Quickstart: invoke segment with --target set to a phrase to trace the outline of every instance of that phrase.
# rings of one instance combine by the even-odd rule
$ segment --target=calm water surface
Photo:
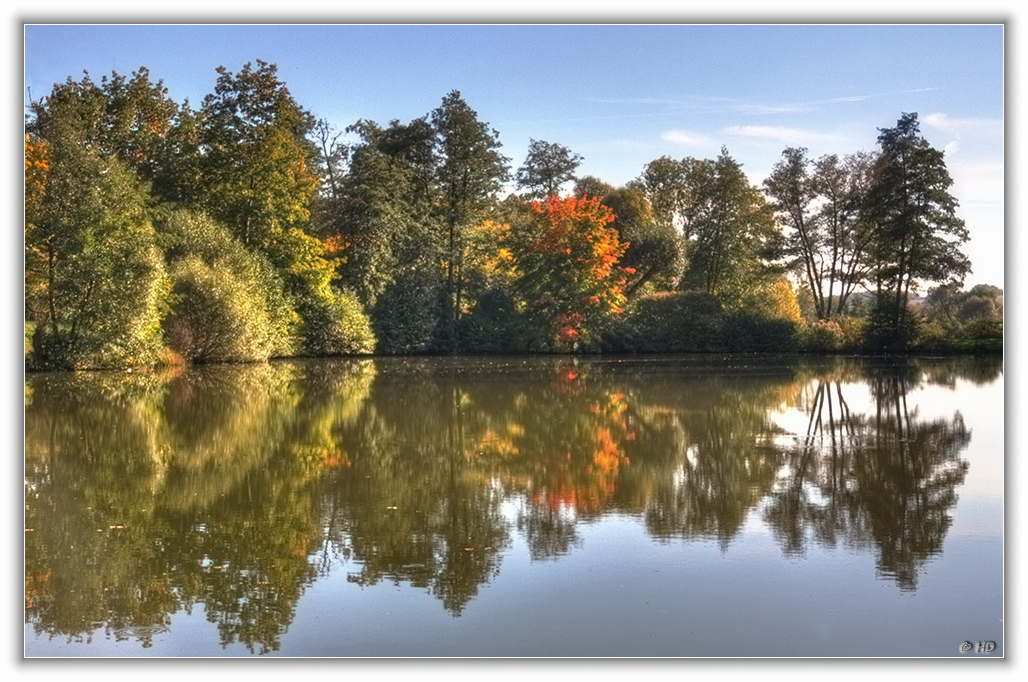
[[[170,370],[166,372],[37,374],[26,379],[25,448],[25,652],[27,656],[948,656],[985,658],[1003,656],[1003,381],[1001,360],[836,358],[831,360],[706,356],[666,358],[506,358],[325,360]]]

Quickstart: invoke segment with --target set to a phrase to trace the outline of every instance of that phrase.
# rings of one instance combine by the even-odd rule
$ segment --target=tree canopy
[[[957,216],[958,201],[949,191],[952,183],[942,151],[934,149],[921,134],[916,113],[904,113],[893,128],[880,129],[878,140],[880,150],[872,171],[872,180],[866,196],[866,212],[875,227],[872,243],[872,276],[879,301],[882,322],[887,332],[901,341],[906,327],[909,295],[925,282],[961,282],[970,271],[970,261],[959,249],[970,238],[963,220]]]
[[[895,127],[880,130],[879,150],[809,158],[804,148],[788,147],[761,187],[754,186],[725,147],[715,159],[658,157],[623,187],[577,172],[584,158],[561,144],[530,138],[526,160],[512,177],[498,134],[454,89],[430,112],[406,122],[359,119],[341,130],[297,103],[275,65],[256,59],[235,72],[218,66],[215,86],[196,109],[174,101],[144,67],[127,76],[70,79],[31,106],[25,137],[25,315],[31,367],[93,367],[185,361],[256,360],[289,355],[669,348],[682,350],[779,346],[905,348],[958,327],[962,336],[1001,338],[1003,304],[986,295],[955,296],[971,266],[960,248],[968,239],[943,156],[920,135],[916,114],[903,114]],[[911,312],[911,295],[930,283],[940,285],[929,306]],[[956,308],[981,311],[975,324],[952,325]]]
[[[515,177],[518,188],[528,190],[527,196],[536,199],[549,197],[558,195],[561,187],[567,183],[575,180],[574,173],[583,160],[582,156],[559,144],[530,139],[528,153],[524,163],[518,170]]]

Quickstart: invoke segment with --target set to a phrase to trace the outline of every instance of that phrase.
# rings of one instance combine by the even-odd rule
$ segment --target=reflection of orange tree
[[[481,424],[481,429],[464,431],[469,447],[486,455],[493,465],[479,468],[483,481],[498,480],[523,502],[517,522],[536,558],[563,553],[575,542],[575,522],[614,509],[645,515],[652,532],[662,537],[672,536],[729,538],[737,532],[745,516],[772,487],[779,455],[763,441],[776,430],[767,417],[768,409],[793,401],[799,386],[790,373],[755,381],[747,375],[728,380],[702,376],[689,379],[690,390],[683,391],[681,382],[662,383],[650,375],[610,371],[600,363],[556,361],[546,379],[532,392],[533,398],[495,386],[466,396],[471,416],[465,425]]]
[[[541,386],[533,401],[515,400],[509,419],[520,427],[509,434],[510,440],[503,448],[517,455],[504,458],[503,474],[507,483],[527,496],[531,505],[544,505],[553,510],[565,509],[579,516],[595,514],[603,510],[616,491],[618,477],[629,462],[624,453],[623,444],[635,437],[627,417],[629,397],[610,386],[604,375],[594,376],[592,365],[561,362],[554,365],[554,379]]]
[[[744,367],[714,367],[717,357],[691,370],[687,365],[677,370],[680,376],[666,376],[659,365],[640,364],[638,370],[621,372],[609,395],[624,395],[624,408],[611,412],[627,427],[619,441],[621,462],[631,464],[620,469],[615,490],[608,503],[609,507],[644,515],[649,531],[658,537],[713,538],[726,542],[740,530],[747,514],[771,488],[780,457],[770,440],[779,429],[769,420],[768,411],[794,402],[799,386],[790,367],[766,366],[756,375]]]
[[[518,527],[525,534],[533,559],[544,559],[564,554],[578,541],[575,526],[579,519],[597,515],[609,509],[619,490],[620,480],[630,463],[623,446],[636,437],[628,419],[628,396],[607,386],[595,385],[579,372],[568,372],[556,383],[557,393],[564,396],[556,411],[534,414],[552,419],[534,423],[521,432],[518,445],[522,458],[518,462],[507,461],[519,470],[531,473],[520,482],[526,498],[517,520]],[[561,391],[570,374],[581,390]],[[547,434],[540,433],[543,423],[552,421],[553,413],[562,416],[548,425],[552,430]]]

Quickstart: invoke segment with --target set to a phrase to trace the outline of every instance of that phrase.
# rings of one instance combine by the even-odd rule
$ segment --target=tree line
[[[215,88],[198,106],[175,102],[144,67],[131,74],[69,79],[29,106],[25,144],[25,304],[27,361],[32,368],[87,368],[377,353],[756,350],[864,348],[909,349],[956,339],[1002,339],[1002,292],[994,286],[961,291],[971,264],[959,248],[968,240],[943,156],[920,135],[916,114],[903,114],[894,128],[881,129],[876,152],[810,159],[805,149],[789,147],[762,186],[754,186],[725,147],[715,159],[661,157],[647,164],[638,178],[619,188],[577,172],[583,158],[561,144],[532,139],[524,163],[513,172],[496,132],[454,90],[430,113],[406,123],[360,120],[340,131],[296,103],[274,65],[258,60],[235,73],[219,66]],[[910,298],[924,282],[941,284],[917,310]]]

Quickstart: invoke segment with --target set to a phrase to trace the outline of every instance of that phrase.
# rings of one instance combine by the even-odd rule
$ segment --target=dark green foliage
[[[325,246],[323,242],[295,227],[287,230],[269,245],[267,252],[271,261],[282,275],[288,300],[301,318],[297,352],[308,355],[336,355],[348,352],[370,353],[375,343],[369,338],[370,322],[366,320],[360,301],[348,289],[342,291],[331,284],[336,265],[334,261],[325,258]]]
[[[347,129],[361,135],[362,141],[350,147],[350,170],[339,182],[339,195],[332,205],[333,214],[328,222],[328,232],[345,243],[339,277],[342,284],[356,292],[364,305],[373,307],[378,296],[391,284],[399,263],[399,253],[410,239],[417,239],[425,249],[439,236],[427,228],[432,201],[430,180],[426,176],[431,170],[431,138],[423,120],[418,120],[405,127],[396,122],[384,130],[372,122],[361,121]]]
[[[584,158],[560,144],[530,139],[528,152],[525,162],[518,170],[515,177],[518,188],[528,190],[526,197],[537,199],[558,195],[561,187],[565,184],[575,179],[574,173]]]
[[[103,76],[98,84],[93,82],[87,73],[79,82],[70,78],[63,84],[57,85],[49,96],[33,104],[33,120],[30,127],[46,139],[53,140],[58,128],[71,133],[76,142],[106,158],[115,158],[131,167],[143,181],[159,184],[166,174],[167,159],[172,150],[169,136],[181,107],[167,97],[168,92],[161,81],[152,83],[147,68],[141,68],[129,78],[114,72],[109,76]]]
[[[392,285],[378,299],[371,313],[375,335],[378,340],[378,352],[385,354],[404,354],[428,352],[435,348],[437,329],[440,323],[443,290],[440,281],[435,272],[422,267],[407,267],[398,272]]]
[[[327,221],[329,233],[342,244],[339,283],[353,290],[371,315],[379,352],[390,353],[426,352],[435,348],[435,334],[439,325],[442,272],[440,266],[445,251],[436,186],[435,131],[425,119],[417,119],[404,126],[394,120],[387,129],[363,120],[347,129],[360,135],[361,141],[351,146],[349,171],[341,180],[338,200],[333,203],[334,215]]]
[[[309,297],[300,301],[297,309],[303,321],[301,331],[303,338],[303,348],[307,354],[315,356],[328,356],[350,354],[371,354],[375,348],[375,340],[370,321],[355,294],[349,291],[335,291],[331,297]]]
[[[715,297],[704,294],[684,292],[668,293],[639,297],[624,316],[604,339],[603,350],[616,352],[674,353],[687,352],[785,352],[801,350],[802,324],[795,320],[774,317],[752,310],[736,308],[726,310]]]
[[[918,339],[924,318],[916,311],[908,310],[905,300],[901,306],[903,313],[898,315],[895,297],[892,292],[884,292],[876,295],[867,319],[867,327],[865,333],[865,343],[871,349],[883,351],[901,351],[910,350]]]
[[[882,129],[878,139],[881,150],[873,170],[873,180],[867,194],[865,212],[874,225],[874,234],[870,254],[873,260],[872,276],[878,296],[871,318],[872,326],[870,340],[892,350],[914,340],[918,321],[910,318],[908,300],[922,282],[961,282],[970,269],[969,261],[959,248],[970,238],[963,221],[956,214],[958,202],[949,192],[952,181],[946,166],[943,152],[932,148],[920,133],[916,114],[903,114],[895,128]]]
[[[466,351],[474,353],[514,353],[542,350],[547,329],[533,323],[528,317],[517,309],[515,299],[510,291],[500,288],[494,288],[486,291],[479,297],[475,308],[461,320],[461,338]]]
[[[738,309],[726,314],[721,323],[720,349],[730,352],[786,352],[798,350],[800,346],[800,325],[795,321],[779,318],[769,317],[748,309]]]
[[[716,298],[703,294],[675,292],[639,297],[604,338],[604,350],[616,352],[695,352],[716,351],[722,308]]]
[[[687,172],[690,165],[687,160],[678,161],[667,156],[663,156],[647,164],[642,174],[633,184],[640,189],[650,205],[655,221],[662,226],[680,232],[686,239],[691,236],[688,220],[690,197]]]

